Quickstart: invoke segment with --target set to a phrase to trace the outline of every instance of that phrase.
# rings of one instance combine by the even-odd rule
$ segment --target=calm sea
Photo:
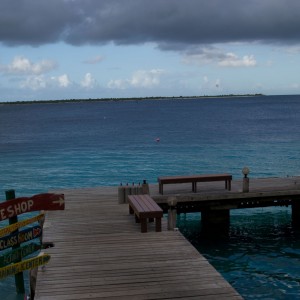
[[[236,178],[241,178],[241,170],[245,165],[251,169],[251,177],[287,176],[300,175],[300,96],[264,96],[253,97],[165,100],[90,102],[19,105],[0,105],[0,187],[3,201],[7,189],[15,189],[17,197],[46,192],[50,189],[62,188],[104,186],[116,186],[123,182],[137,183],[145,179],[154,184],[159,175],[229,172]],[[232,214],[229,238],[215,241],[201,235],[200,214],[188,214],[180,217],[178,226],[187,237],[246,299],[300,299],[300,233],[291,227],[290,208],[264,208],[259,209],[235,210]],[[14,277],[0,281],[0,299],[15,299]]]

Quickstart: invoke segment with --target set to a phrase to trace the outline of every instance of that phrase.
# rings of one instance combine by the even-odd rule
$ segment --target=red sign
[[[0,221],[5,220],[14,216],[29,212],[35,211],[46,210],[64,210],[65,206],[64,198],[64,194],[44,193],[46,194],[40,194],[30,197],[23,197],[10,200],[0,203]]]

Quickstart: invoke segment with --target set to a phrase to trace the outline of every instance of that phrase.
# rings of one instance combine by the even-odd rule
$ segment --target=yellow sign
[[[40,253],[40,255],[36,257],[17,263],[1,268],[0,269],[0,279],[22,272],[29,269],[33,269],[45,264],[49,262],[50,258],[50,254]]]
[[[41,220],[45,215],[46,214],[42,213],[34,217],[18,222],[8,226],[0,229],[0,237],[7,235],[16,230],[20,228],[21,227],[25,226],[34,222]]]

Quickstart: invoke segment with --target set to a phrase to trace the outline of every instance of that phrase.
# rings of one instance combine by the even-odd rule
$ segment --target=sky
[[[0,0],[0,102],[12,101],[105,98],[192,96],[263,93],[267,95],[300,94],[300,0],[137,0]]]

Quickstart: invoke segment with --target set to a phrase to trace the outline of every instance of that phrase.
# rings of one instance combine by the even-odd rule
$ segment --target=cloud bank
[[[0,72],[7,73],[5,74],[22,75],[37,75],[45,73],[50,71],[56,68],[56,63],[52,61],[48,60],[43,60],[37,63],[33,63],[27,58],[23,56],[16,56],[13,60],[11,64],[7,65],[7,66],[0,64]]]
[[[218,66],[223,67],[251,67],[256,66],[257,63],[253,55],[246,55],[241,58],[232,52],[226,53],[215,47],[206,48],[204,47],[201,49],[197,49],[197,51],[191,52],[187,52],[184,54],[182,62],[186,64],[199,65],[215,63],[216,62]]]
[[[72,45],[93,44],[104,44],[112,42],[118,45],[130,44],[155,43],[160,48],[166,50],[180,50],[197,46],[218,43],[241,42],[250,42],[288,44],[296,44],[300,42],[300,0],[225,0],[163,0],[142,1],[138,0],[50,0],[13,0],[2,0],[0,12],[0,42],[6,45],[28,45],[35,46],[63,41]]]
[[[125,89],[131,87],[138,88],[142,87],[143,88],[151,88],[160,84],[160,78],[165,72],[165,71],[161,69],[153,69],[148,71],[144,70],[139,70],[135,72],[134,73],[130,79],[124,79],[110,80],[108,84],[108,88],[113,89]]]

